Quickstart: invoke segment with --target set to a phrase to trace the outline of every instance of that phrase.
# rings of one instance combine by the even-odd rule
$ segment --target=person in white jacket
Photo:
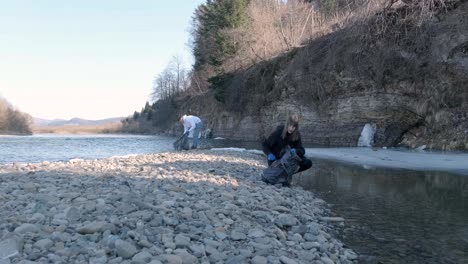
[[[199,136],[203,128],[203,124],[202,120],[198,117],[193,115],[183,115],[183,116],[179,118],[179,122],[184,126],[184,135],[186,135],[193,138],[192,145],[191,149],[196,149],[198,146],[199,140]]]

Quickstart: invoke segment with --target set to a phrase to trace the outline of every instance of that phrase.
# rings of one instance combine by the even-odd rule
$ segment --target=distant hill
[[[36,127],[59,126],[83,126],[100,125],[117,122],[118,122],[126,117],[117,117],[98,120],[90,120],[78,118],[73,118],[68,120],[62,119],[55,119],[51,120],[33,117],[33,125]]]

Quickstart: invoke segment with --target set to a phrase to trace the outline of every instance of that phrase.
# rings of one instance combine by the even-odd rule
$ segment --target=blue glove
[[[183,134],[188,136],[189,132],[190,131],[188,131]]]
[[[293,148],[290,150],[291,154],[294,154],[292,155],[296,154],[296,150],[297,149]]]
[[[276,160],[276,158],[274,154],[270,153],[267,155],[267,159],[270,161],[272,161]]]

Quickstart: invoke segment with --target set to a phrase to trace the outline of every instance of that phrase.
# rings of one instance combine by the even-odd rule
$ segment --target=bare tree
[[[151,94],[151,100],[154,101],[166,99],[172,97],[181,92],[185,90],[189,87],[190,83],[189,75],[187,71],[183,66],[184,64],[180,56],[174,56],[164,70],[156,76],[153,82],[153,90]]]
[[[0,130],[4,133],[11,133],[30,134],[32,133],[31,129],[32,117],[28,114],[22,112],[13,108],[4,98],[0,98]]]
[[[253,64],[259,61],[266,60],[284,52],[289,51],[302,45],[307,40],[311,38],[317,30],[323,23],[324,16],[311,4],[300,0],[279,1],[277,0],[251,0],[248,10],[250,21],[249,26],[245,28],[231,30],[230,35],[240,44],[241,50],[238,57],[233,59],[241,67]]]
[[[194,67],[194,73],[191,78],[193,87],[198,91],[207,90],[208,84],[206,80],[221,73],[227,73],[246,68],[261,61],[268,60],[283,53],[288,52],[304,45],[312,40],[351,25],[356,25],[355,29],[362,30],[366,35],[369,27],[368,19],[374,17],[373,30],[385,35],[390,25],[387,12],[393,12],[401,7],[408,7],[416,13],[409,18],[419,24],[437,11],[446,7],[447,3],[458,0],[313,0],[309,1],[299,0],[251,0],[247,8],[248,16],[248,22],[239,27],[220,29],[219,33],[228,38],[230,43],[234,43],[237,49],[235,56],[227,56],[218,67],[216,72],[200,63]],[[199,42],[194,55],[201,54],[205,55],[210,52],[209,39],[204,39],[206,42]],[[203,24],[194,23],[193,38],[201,36],[196,32],[203,32]],[[200,7],[196,14],[201,17],[207,11]],[[363,23],[361,29],[356,22]]]
[[[8,125],[8,112],[9,106],[7,102],[4,99],[0,98],[0,130],[5,130]]]

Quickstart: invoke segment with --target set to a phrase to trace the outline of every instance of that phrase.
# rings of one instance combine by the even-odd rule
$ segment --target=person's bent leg
[[[312,161],[309,159],[305,157],[302,157],[301,160],[300,164],[300,168],[299,168],[298,172],[304,171],[312,167]]]

